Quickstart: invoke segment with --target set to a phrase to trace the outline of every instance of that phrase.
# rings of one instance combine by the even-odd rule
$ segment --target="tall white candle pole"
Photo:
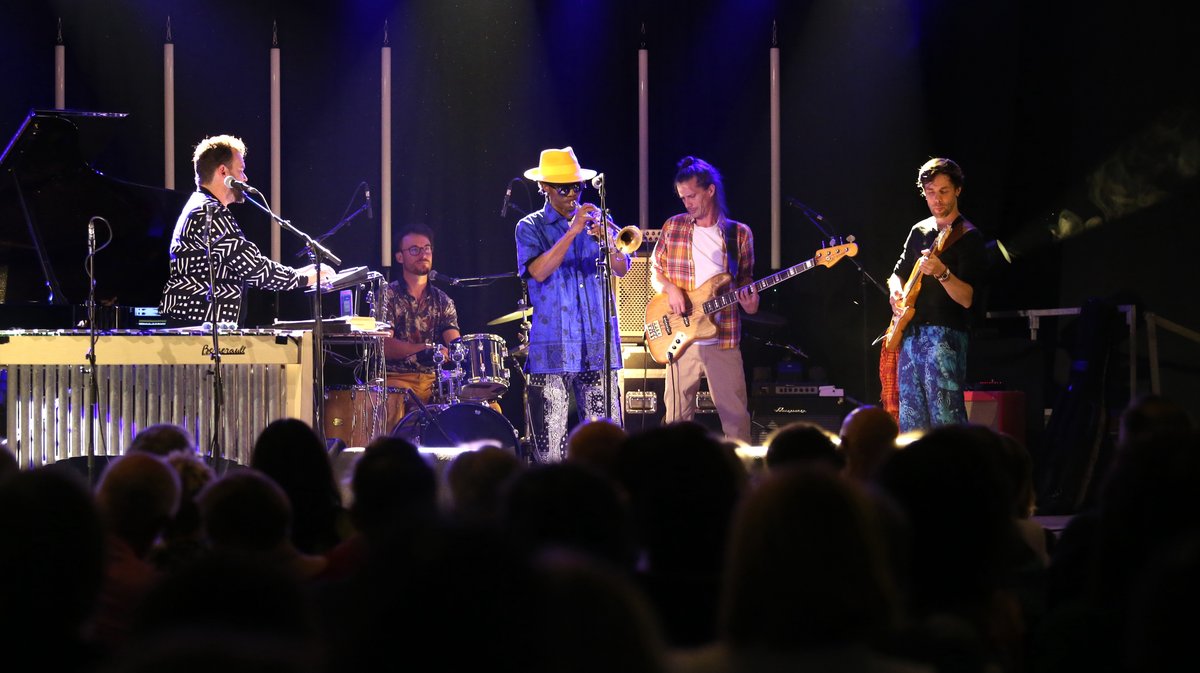
[[[392,113],[391,108],[392,87],[391,76],[391,49],[389,45],[388,24],[385,20],[383,40],[381,51],[381,182],[379,191],[381,207],[381,266],[388,267],[392,266],[391,239],[392,172],[391,165]]]
[[[280,50],[278,44],[277,22],[273,22],[272,46],[270,50],[270,142],[271,146],[270,163],[270,192],[272,200],[272,209],[277,213],[282,213],[281,200],[281,90],[280,67]],[[271,258],[278,262],[281,258],[281,232],[279,227],[271,226]]]
[[[772,31],[772,45],[770,49],[770,165],[771,197],[770,247],[771,269],[781,269],[780,239],[781,235],[781,143],[780,120],[780,54],[777,39],[777,23],[773,22]]]
[[[61,16],[58,20],[57,42],[55,46],[55,80],[54,84],[55,98],[55,109],[65,109],[65,45],[63,44],[62,23]]]
[[[638,54],[638,128],[639,138],[638,143],[639,179],[639,226],[643,231],[649,228],[649,108],[648,85],[648,53],[645,36],[646,32],[644,22],[641,27],[641,42]]]
[[[175,142],[174,97],[174,49],[170,15],[167,16],[166,37],[163,54],[164,62],[164,186],[168,189],[175,189]]]

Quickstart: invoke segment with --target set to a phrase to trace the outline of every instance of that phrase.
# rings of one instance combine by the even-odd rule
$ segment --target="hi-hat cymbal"
[[[786,324],[786,319],[781,315],[761,309],[754,314],[749,314],[742,312],[741,316],[744,321],[771,326],[781,326]]]
[[[521,320],[533,314],[533,307],[529,306],[519,307],[517,310],[506,314],[492,320],[486,323],[488,326],[492,326],[517,320]]]

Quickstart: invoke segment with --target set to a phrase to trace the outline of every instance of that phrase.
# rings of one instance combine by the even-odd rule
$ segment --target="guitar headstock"
[[[855,237],[851,235],[842,243],[821,249],[816,252],[813,258],[814,262],[827,267],[831,267],[844,257],[852,257],[857,255],[858,250],[858,246],[855,241]]]

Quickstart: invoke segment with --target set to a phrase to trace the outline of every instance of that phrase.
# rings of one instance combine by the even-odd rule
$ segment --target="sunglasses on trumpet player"
[[[560,196],[566,197],[574,193],[578,194],[582,192],[585,186],[584,182],[562,184],[546,182],[545,185],[557,191]]]

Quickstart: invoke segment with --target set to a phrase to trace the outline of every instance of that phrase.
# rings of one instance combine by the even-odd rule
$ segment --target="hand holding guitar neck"
[[[716,337],[717,326],[708,315],[739,303],[741,294],[752,293],[755,297],[764,290],[818,266],[831,267],[844,257],[854,257],[859,249],[852,235],[846,243],[818,250],[813,258],[738,289],[726,290],[733,279],[729,274],[718,274],[690,292],[676,288],[684,302],[685,310],[676,310],[677,303],[669,290],[652,298],[647,305],[645,322],[647,347],[653,359],[662,365],[676,359],[691,341]]]

